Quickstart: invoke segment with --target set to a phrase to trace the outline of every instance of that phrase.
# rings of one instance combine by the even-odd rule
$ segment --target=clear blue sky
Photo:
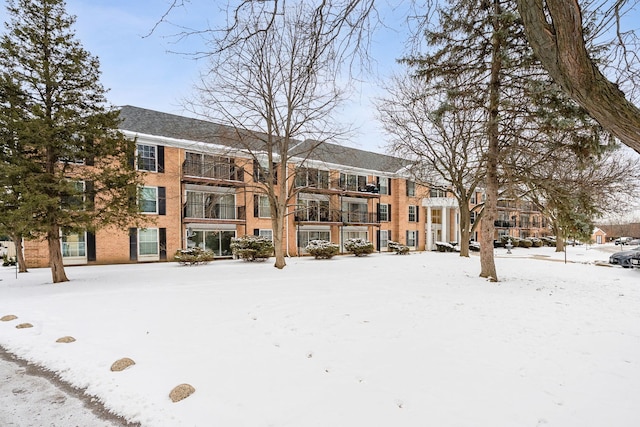
[[[77,18],[75,27],[76,33],[84,48],[100,59],[102,75],[101,82],[109,90],[108,99],[112,105],[132,105],[175,114],[189,114],[182,108],[182,100],[193,93],[193,84],[206,61],[196,61],[186,55],[176,54],[170,51],[189,52],[202,48],[197,39],[192,38],[178,42],[171,36],[179,30],[168,24],[161,24],[152,35],[148,35],[167,10],[170,0],[67,0],[67,12]],[[350,144],[358,148],[385,153],[384,135],[375,119],[375,111],[370,99],[372,95],[382,96],[378,83],[357,83],[357,91],[339,116],[360,130]],[[182,8],[173,10],[167,19],[176,25],[200,29],[208,25],[213,26],[217,23],[224,23],[225,16],[220,9],[227,1],[203,0],[192,0]],[[402,51],[406,34],[401,31],[384,30],[384,35],[373,43],[380,69],[385,69],[393,64]],[[6,21],[6,2],[1,2],[0,19]]]

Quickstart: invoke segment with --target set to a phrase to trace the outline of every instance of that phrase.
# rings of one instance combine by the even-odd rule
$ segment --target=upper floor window
[[[79,180],[69,180],[70,187],[68,192],[61,193],[61,206],[66,209],[80,210],[84,208],[85,200],[85,194],[86,188],[85,181]]]
[[[435,198],[442,198],[447,196],[446,191],[442,189],[431,188],[433,189],[430,189],[430,197]]]
[[[224,180],[232,180],[243,181],[242,169],[237,167],[233,158],[219,156],[215,156],[191,152],[187,152],[185,156],[185,161],[183,170],[186,175]]]
[[[386,177],[379,177],[378,180],[378,186],[379,194],[384,195],[389,195],[391,194],[390,189],[390,179]]]
[[[271,218],[271,210],[268,197],[265,195],[254,195],[254,216],[262,218]]]
[[[418,210],[418,206],[413,205],[409,205],[408,208],[408,221],[411,222],[418,222],[419,218]]]
[[[137,159],[138,161],[137,166],[138,170],[143,170],[147,171],[156,172],[157,170],[157,146],[138,144],[137,147]]]
[[[407,180],[406,183],[406,195],[409,196],[415,196],[416,194],[415,183],[416,182]]]
[[[388,204],[378,204],[378,217],[379,221],[387,222],[391,220],[391,212],[390,205]]]
[[[367,177],[363,175],[359,175],[342,173],[341,172],[339,185],[342,189],[350,191],[359,191],[366,188],[367,182]]]
[[[301,168],[296,171],[295,182],[295,187],[312,187],[325,189],[329,189],[329,172],[325,170],[321,170],[309,168]]]
[[[144,213],[152,213],[154,214],[158,212],[158,187],[142,187],[139,191],[139,201],[140,211]]]

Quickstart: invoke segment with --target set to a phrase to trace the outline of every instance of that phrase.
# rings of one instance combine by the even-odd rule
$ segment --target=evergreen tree
[[[48,241],[50,265],[54,283],[68,280],[64,271],[61,248],[61,233],[93,231],[99,227],[115,224],[120,226],[140,217],[135,201],[136,188],[140,183],[139,177],[127,160],[134,155],[135,144],[117,131],[119,122],[118,111],[107,106],[104,87],[99,83],[99,60],[83,49],[72,28],[76,18],[67,14],[64,0],[8,0],[7,10],[11,20],[5,24],[6,30],[0,41],[0,83],[4,102],[1,174],[9,188],[1,197],[13,199],[15,213],[20,213],[19,233],[30,232]]]

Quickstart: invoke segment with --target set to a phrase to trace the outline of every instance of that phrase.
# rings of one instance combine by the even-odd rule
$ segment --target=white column
[[[448,243],[449,241],[448,234],[449,236],[447,220],[448,222],[449,209],[445,206],[443,204],[442,209],[441,215],[442,223],[442,235],[441,237],[443,242],[444,242]]]
[[[432,207],[428,205],[427,210],[426,227],[426,231],[425,250],[430,252],[433,248],[432,227]]]

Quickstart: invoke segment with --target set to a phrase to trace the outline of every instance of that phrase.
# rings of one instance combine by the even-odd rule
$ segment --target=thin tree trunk
[[[64,269],[63,260],[61,249],[60,232],[58,225],[53,225],[47,234],[47,239],[49,251],[50,265],[53,283],[65,282],[69,280],[67,277]]]
[[[498,177],[499,133],[498,119],[499,109],[500,71],[502,67],[501,54],[503,40],[499,18],[501,12],[499,0],[494,0],[493,34],[492,39],[492,55],[490,85],[489,118],[487,127],[488,139],[486,174],[486,192],[485,211],[481,225],[481,249],[480,253],[481,265],[480,277],[488,278],[490,281],[497,282],[498,278],[495,265],[493,244],[495,221],[497,214],[497,202],[499,187]]]
[[[11,237],[15,247],[18,266],[18,272],[23,273],[27,272],[26,262],[23,251],[22,238],[19,234],[12,234]]]

